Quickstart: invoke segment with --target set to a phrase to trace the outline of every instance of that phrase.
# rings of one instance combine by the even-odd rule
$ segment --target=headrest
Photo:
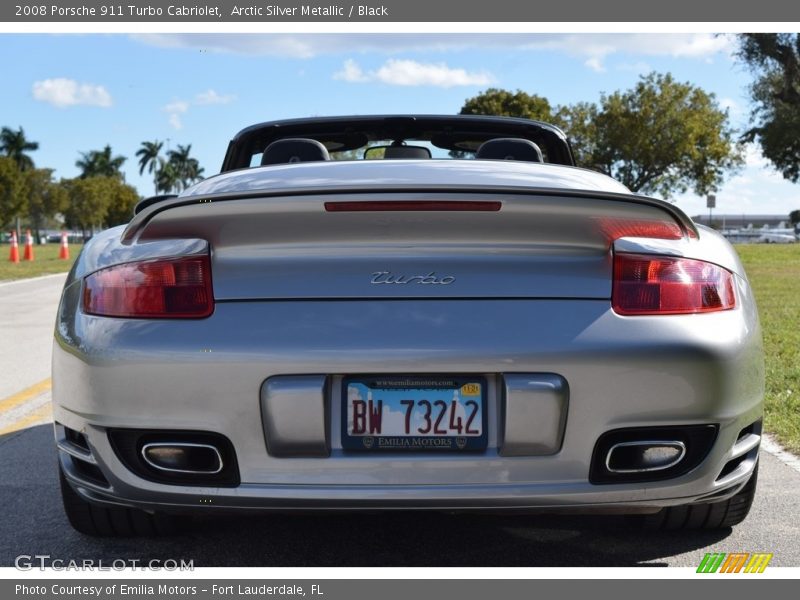
[[[536,144],[529,140],[518,138],[496,138],[485,142],[478,148],[475,159],[484,159],[507,160],[535,162],[544,163],[541,150]]]
[[[415,146],[393,145],[385,148],[384,159],[431,159],[431,154],[429,148],[422,146]]]
[[[315,140],[303,138],[287,138],[274,141],[268,145],[262,156],[261,165],[267,165],[302,162],[330,160],[329,153],[323,144]]]

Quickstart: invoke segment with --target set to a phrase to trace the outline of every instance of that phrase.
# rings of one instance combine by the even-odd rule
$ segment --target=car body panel
[[[462,186],[472,188],[514,186],[525,187],[529,192],[531,188],[579,190],[631,194],[625,186],[613,179],[597,172],[581,168],[547,164],[521,163],[513,161],[439,160],[334,161],[321,163],[300,163],[268,166],[229,172],[210,177],[186,190],[181,198],[231,193],[274,191],[315,188],[333,191],[340,188],[366,186],[376,190],[396,186],[424,186],[428,184],[442,186]]]
[[[746,316],[741,309],[716,314],[702,322],[688,323],[684,317],[621,318],[610,310],[607,301],[507,300],[388,300],[383,302],[219,302],[214,315],[197,328],[197,322],[118,320],[83,315],[74,321],[62,321],[54,354],[54,392],[59,399],[55,420],[89,433],[89,440],[103,447],[103,427],[151,427],[156,414],[159,427],[218,431],[235,443],[243,481],[268,500],[272,486],[350,485],[381,486],[427,486],[473,484],[491,492],[495,485],[518,485],[535,490],[581,489],[595,501],[656,500],[709,493],[720,470],[715,459],[729,451],[737,432],[761,415],[760,334],[754,312]],[[337,427],[331,427],[332,453],[330,459],[274,458],[267,455],[257,393],[264,381],[277,374],[334,374],[360,372],[385,373],[429,373],[433,364],[436,372],[484,373],[495,382],[490,392],[489,451],[481,456],[414,457],[348,456],[338,448]],[[586,481],[594,439],[608,429],[626,426],[720,422],[720,442],[706,468],[685,477],[683,486],[673,481],[598,491]],[[570,383],[570,402],[563,447],[555,457],[501,457],[497,449],[499,402],[497,373],[557,373]],[[328,404],[333,424],[341,417],[335,392]],[[192,493],[155,484],[162,492]],[[530,496],[527,505],[553,501]],[[111,471],[133,485],[133,475]],[[77,295],[78,283],[66,295]],[[102,460],[115,460],[101,451]],[[244,318],[248,328],[236,326]]]

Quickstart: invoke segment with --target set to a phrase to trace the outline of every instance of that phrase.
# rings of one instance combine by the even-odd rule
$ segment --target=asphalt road
[[[166,539],[93,539],[73,532],[62,513],[48,406],[49,345],[60,278],[0,286],[0,341],[22,336],[34,350],[26,354],[4,351],[0,354],[0,440],[0,566],[12,566],[17,555],[45,554],[65,560],[91,558],[109,562],[116,559],[189,559],[199,566],[697,566],[706,552],[773,552],[772,566],[800,566],[800,469],[762,450],[758,494],[749,518],[735,529],[712,532],[643,532],[634,522],[622,517],[523,516],[465,515],[412,513],[230,517],[195,519],[185,533]]]
[[[56,309],[66,274],[0,284],[0,400],[8,397],[50,377],[50,361]]]

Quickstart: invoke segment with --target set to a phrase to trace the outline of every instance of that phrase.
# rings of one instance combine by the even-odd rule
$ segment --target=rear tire
[[[650,529],[672,530],[717,529],[732,527],[744,521],[750,510],[756,491],[758,471],[757,464],[750,479],[740,491],[729,499],[710,503],[673,506],[665,508],[653,515],[646,517],[644,526]]]
[[[149,537],[173,535],[181,531],[182,517],[160,513],[151,514],[138,509],[123,507],[97,505],[84,500],[69,484],[59,466],[59,478],[63,506],[70,524],[77,532],[96,537]]]

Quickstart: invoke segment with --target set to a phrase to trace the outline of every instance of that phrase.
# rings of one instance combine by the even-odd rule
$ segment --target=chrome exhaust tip
[[[679,464],[686,455],[686,446],[682,441],[674,440],[643,440],[622,442],[613,445],[608,451],[605,461],[606,470],[610,473],[622,474],[631,473],[647,473],[669,469]]]
[[[600,435],[594,447],[588,481],[594,484],[609,484],[660,481],[682,476],[698,466],[708,455],[717,437],[718,424],[684,424],[650,427],[633,427],[610,430]]]
[[[187,430],[161,430],[112,428],[108,430],[108,439],[118,459],[135,475],[148,481],[172,485],[195,486],[235,487],[241,484],[235,450],[229,438],[215,432]]]
[[[152,442],[142,446],[141,455],[146,464],[159,471],[169,473],[214,475],[220,473],[224,467],[223,459],[219,450],[215,446],[208,444],[181,442]]]

